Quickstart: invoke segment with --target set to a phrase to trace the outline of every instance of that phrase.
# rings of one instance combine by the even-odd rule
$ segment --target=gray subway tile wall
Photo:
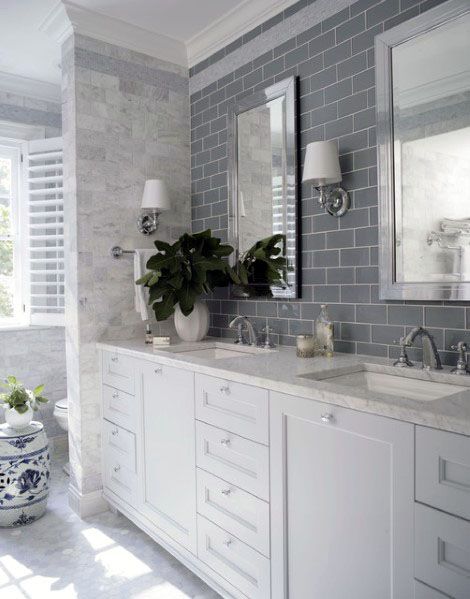
[[[311,27],[261,54],[247,57],[247,63],[233,72],[227,73],[191,95],[192,231],[212,228],[215,234],[227,240],[228,204],[227,169],[227,110],[230,103],[292,75],[298,76],[299,102],[299,158],[302,165],[306,144],[312,141],[333,139],[338,143],[343,173],[343,185],[350,193],[352,205],[349,213],[340,219],[329,216],[320,208],[310,184],[300,188],[300,240],[302,275],[301,299],[294,301],[232,299],[227,290],[220,291],[209,302],[211,314],[211,334],[217,336],[233,336],[228,324],[235,314],[249,315],[258,327],[272,326],[278,343],[294,346],[296,334],[311,332],[321,303],[328,303],[335,322],[336,348],[340,351],[395,358],[399,350],[395,342],[415,325],[424,325],[434,332],[444,362],[455,363],[455,354],[450,348],[458,340],[470,340],[470,308],[449,303],[387,302],[378,299],[378,230],[376,144],[374,39],[377,34],[438,4],[444,0],[359,0],[319,23],[313,18]],[[309,5],[314,16],[314,0],[303,0],[225,49],[192,68],[191,76],[206,70],[208,75],[216,61],[233,52],[241,52],[240,48],[274,25],[289,27],[289,17]],[[420,359],[419,348],[410,352],[414,359]]]

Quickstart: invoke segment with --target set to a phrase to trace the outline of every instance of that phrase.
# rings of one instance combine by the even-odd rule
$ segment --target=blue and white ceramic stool
[[[47,439],[41,423],[33,421],[28,427],[19,431],[11,428],[4,424],[0,426],[0,527],[19,526],[33,522],[45,513],[49,489],[50,467],[50,459]]]

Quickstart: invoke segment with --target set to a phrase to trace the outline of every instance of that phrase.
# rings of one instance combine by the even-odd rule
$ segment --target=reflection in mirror
[[[283,185],[283,174],[285,167],[283,160],[285,132],[284,125],[284,111],[285,97],[279,97],[265,104],[242,113],[237,118],[238,142],[238,180],[239,250],[241,254],[247,251],[259,240],[284,230],[282,207]]]
[[[274,285],[266,285],[250,282],[249,295],[270,295],[274,297],[297,297],[297,282],[296,255],[297,251],[296,228],[295,108],[294,103],[295,80],[291,78],[244,99],[232,108],[229,125],[230,137],[230,154],[229,158],[231,207],[230,222],[230,241],[236,249],[237,258],[241,258],[259,241],[275,235],[280,235],[277,247],[281,248],[277,259],[287,258],[288,271],[280,271],[279,282]]]
[[[470,281],[470,44],[469,40],[470,16],[469,15],[406,42],[392,49],[395,176],[396,280],[400,282]]]
[[[380,299],[423,300],[470,300],[470,7],[468,0],[449,0],[442,4],[377,36],[375,44],[376,59],[378,171],[380,203]]]

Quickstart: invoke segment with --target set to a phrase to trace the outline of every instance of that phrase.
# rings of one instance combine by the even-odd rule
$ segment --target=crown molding
[[[155,33],[101,13],[85,9],[65,0],[62,4],[71,25],[71,30],[76,33],[97,39],[104,42],[116,45],[185,67],[188,67],[186,47],[183,42],[162,34]]]
[[[3,72],[0,72],[0,90],[6,92],[22,96],[24,96],[55,103],[61,103],[61,92],[60,85],[56,85],[52,83]]]
[[[50,11],[39,25],[37,29],[50,37],[60,45],[73,33],[72,25],[68,16],[63,2],[59,1]]]
[[[209,25],[186,42],[189,65],[191,67],[213,54],[264,22],[277,15],[297,1],[295,0],[244,0],[243,2]]]

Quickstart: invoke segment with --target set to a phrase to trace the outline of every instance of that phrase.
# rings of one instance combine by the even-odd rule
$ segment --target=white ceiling
[[[181,41],[186,42],[212,22],[218,19],[231,10],[244,3],[246,0],[74,0],[75,5],[115,18],[156,33],[163,34]]]
[[[0,0],[0,73],[5,73],[56,84],[60,84],[60,50],[57,46],[56,42],[45,33],[39,30],[39,26],[57,3],[57,0]]]
[[[295,2],[295,0],[72,0],[0,0],[0,90],[14,87],[14,77],[18,79],[15,87],[19,91],[28,87],[42,89],[38,97],[54,96],[47,86],[55,86],[57,96],[60,91],[60,42],[73,30],[186,66],[191,66]]]

